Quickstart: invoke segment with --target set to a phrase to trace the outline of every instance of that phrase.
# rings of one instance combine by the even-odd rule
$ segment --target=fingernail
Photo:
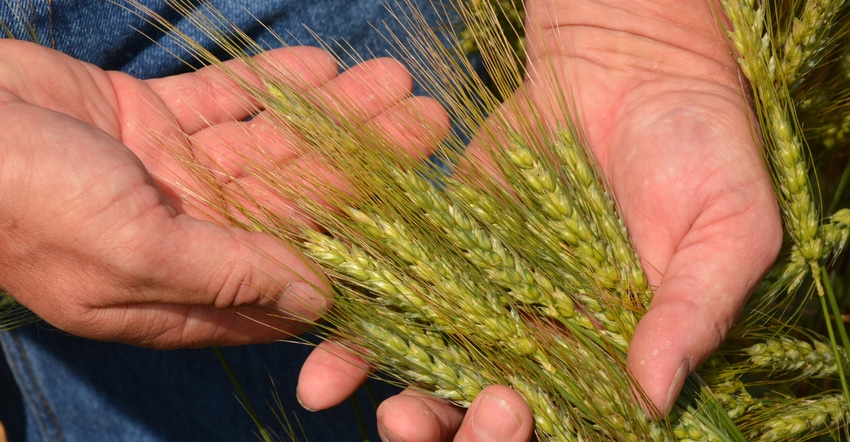
[[[300,406],[304,409],[310,412],[315,412],[318,411],[311,408],[306,406],[303,402],[297,387],[296,388],[296,398]]]
[[[379,423],[378,428],[379,436],[382,442],[394,442],[402,440],[394,434],[388,430],[383,425]]]
[[[328,298],[320,292],[311,284],[299,281],[288,284],[278,302],[278,308],[292,316],[293,318],[301,321],[310,322],[314,321],[321,317],[328,309]]]
[[[520,417],[507,402],[495,397],[486,394],[477,404],[472,419],[471,425],[474,433],[480,442],[494,442],[507,440],[517,433],[521,425]]]
[[[685,358],[676,372],[673,378],[665,400],[664,407],[662,411],[665,415],[670,412],[682,388],[687,377],[691,371],[691,362]]]

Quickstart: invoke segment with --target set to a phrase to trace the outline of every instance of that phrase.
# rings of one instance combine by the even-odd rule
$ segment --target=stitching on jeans
[[[55,430],[57,438],[57,442],[64,442],[65,438],[62,432],[57,418],[45,396],[32,375],[33,371],[25,348],[19,337],[12,333],[10,334],[20,356],[20,360],[23,364],[23,372],[27,376],[30,386],[36,394],[37,400],[47,416],[48,420]],[[42,419],[38,419],[38,424],[44,434],[48,434],[48,428],[46,428],[45,423]]]

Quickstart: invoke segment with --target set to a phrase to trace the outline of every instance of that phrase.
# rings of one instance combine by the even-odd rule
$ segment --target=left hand
[[[270,342],[304,329],[303,319],[316,319],[325,310],[327,282],[308,258],[270,235],[222,225],[217,213],[192,191],[196,175],[182,167],[181,154],[212,162],[214,187],[249,187],[261,197],[273,194],[243,170],[252,161],[275,161],[320,171],[325,165],[294,150],[293,139],[281,134],[224,69],[233,69],[256,88],[263,85],[239,60],[168,78],[143,81],[119,72],[105,71],[48,48],[17,40],[0,39],[0,204],[0,286],[44,320],[69,333],[91,339],[114,341],[159,348],[189,347]],[[376,59],[339,74],[335,59],[319,48],[291,47],[258,55],[255,61],[293,80],[293,88],[332,107],[339,100],[364,104],[359,110],[346,106],[344,116],[355,124],[378,125],[399,136],[399,146],[423,157],[437,144],[415,134],[398,134],[399,123],[418,113],[445,121],[445,115],[433,100],[409,100],[412,78],[396,60]],[[261,202],[286,209],[286,202],[267,197]],[[287,318],[269,328],[270,313]],[[245,148],[232,153],[231,146]],[[265,147],[262,156],[255,147]]]

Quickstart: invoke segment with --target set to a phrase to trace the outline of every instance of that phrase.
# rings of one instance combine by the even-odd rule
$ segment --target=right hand
[[[207,154],[225,167],[235,182],[224,180],[219,185],[249,186],[264,195],[262,185],[241,171],[251,150],[232,152],[233,146],[264,146],[267,161],[292,162],[309,169],[322,168],[314,159],[299,156],[261,113],[249,121],[244,120],[262,109],[249,104],[247,94],[217,67],[167,78],[143,81],[118,72],[107,72],[49,49],[29,43],[0,38],[0,258],[0,286],[43,319],[62,330],[83,337],[165,348],[269,342],[302,330],[300,319],[316,319],[326,308],[328,283],[314,265],[297,251],[269,235],[222,226],[187,189],[194,181],[169,148]],[[348,108],[344,115],[359,124],[377,124],[398,135],[399,145],[420,156],[429,153],[438,140],[419,133],[397,133],[401,122],[413,115],[432,115],[436,123],[445,125],[445,114],[433,100],[407,99],[413,84],[408,73],[395,61],[378,59],[360,65],[339,76],[332,56],[316,48],[295,47],[265,53],[257,59],[300,80],[295,86],[318,100],[364,103],[359,109]],[[268,325],[270,312],[290,318]],[[265,202],[283,209],[287,202],[272,199]],[[243,69],[239,63],[229,63],[230,69]],[[244,77],[261,85],[248,71]]]
[[[740,84],[739,71],[715,16],[718,6],[705,0],[636,0],[618,1],[570,0],[535,0],[527,2],[528,79],[512,98],[519,106],[502,108],[506,119],[532,102],[541,116],[562,123],[567,116],[552,111],[551,100],[571,90],[575,116],[617,199],[626,224],[655,295],[648,311],[638,324],[630,344],[627,367],[651,403],[643,404],[649,413],[667,414],[687,377],[720,345],[750,294],[776,258],[782,239],[781,221],[772,185],[753,135],[750,111]],[[475,400],[466,416],[453,405],[409,392],[387,399],[378,410],[381,433],[394,441],[489,440],[522,441],[531,437],[531,414],[514,391],[500,387],[478,397],[490,405],[480,407]],[[323,352],[313,352],[305,365],[299,386],[302,401],[312,408],[325,408],[346,395],[345,385],[318,396],[321,386],[304,371],[322,363],[324,372],[341,371],[337,378],[357,382],[356,364],[332,362]],[[486,154],[476,155],[472,147],[472,162],[487,162]],[[482,437],[486,423],[493,438]]]

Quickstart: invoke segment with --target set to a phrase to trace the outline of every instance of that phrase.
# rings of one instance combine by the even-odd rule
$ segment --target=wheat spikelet
[[[712,383],[712,390],[719,403],[721,403],[729,416],[734,419],[738,419],[758,408],[762,407],[762,402],[756,398],[748,391],[744,382],[737,378],[733,378],[728,380],[715,382]]]
[[[392,295],[393,290],[384,289],[365,298],[361,290],[354,288],[351,295],[340,299],[347,306],[352,298],[357,297],[356,308],[368,308],[370,312],[367,320],[353,326],[351,321],[338,322],[341,334],[357,345],[380,352],[380,356],[372,361],[379,367],[387,367],[403,382],[425,387],[442,396],[466,405],[481,388],[481,381],[467,386],[461,385],[461,373],[466,373],[466,368],[477,365],[468,359],[479,353],[481,342],[493,342],[493,330],[504,330],[508,324],[491,321],[486,316],[475,319],[468,316],[480,311],[480,305],[463,316],[453,315],[451,326],[434,328],[430,324],[417,321],[416,315],[404,315],[406,326],[398,325],[400,321],[378,320],[377,315],[398,316],[399,303],[393,303],[388,310],[384,294]],[[523,367],[523,377],[510,379],[511,384],[520,391],[536,391],[531,380],[542,379],[555,391],[565,392],[583,407],[597,412],[585,412],[584,419],[601,415],[610,416],[611,406],[628,402],[622,396],[613,401],[614,392],[606,389],[609,384],[575,385],[581,381],[573,377],[575,370],[561,365],[567,361],[584,364],[584,370],[598,358],[589,354],[573,341],[556,341],[553,334],[542,341],[539,335],[531,342],[549,342],[547,353],[510,352],[500,351],[505,363]],[[559,400],[547,399],[548,394],[539,393],[530,400],[541,430],[555,436],[564,432],[565,417]],[[347,258],[341,260],[339,252],[329,253],[323,248],[312,245],[315,256],[342,264],[333,267],[339,271],[348,271],[352,262],[362,260]],[[620,416],[621,410],[605,423],[610,426],[620,423],[620,430],[633,431]],[[358,266],[351,274],[365,280],[372,272],[363,270]],[[528,355],[540,365],[532,366],[521,359]],[[611,376],[599,370],[593,380]],[[507,381],[499,377],[486,379],[489,383]],[[467,321],[475,322],[475,327],[470,329],[462,325]],[[521,322],[521,318],[515,317],[511,320],[511,327]],[[557,440],[574,440],[563,433]],[[328,238],[316,238],[317,242],[328,243]],[[438,298],[444,297],[446,291],[433,294]],[[444,354],[453,355],[448,360],[439,359]],[[619,395],[628,394],[628,389],[621,389]],[[365,282],[365,286],[385,287]],[[449,279],[454,279],[455,275],[443,275]],[[463,347],[466,345],[474,346],[476,350]],[[354,285],[361,285],[362,281],[358,280]],[[464,303],[460,299],[454,306]],[[441,312],[447,316],[453,312]]]
[[[713,435],[713,432],[700,422],[700,420],[694,417],[693,413],[689,411],[682,413],[681,424],[674,429],[674,435],[679,442],[697,442],[702,441],[719,442],[723,441],[723,439]]]

